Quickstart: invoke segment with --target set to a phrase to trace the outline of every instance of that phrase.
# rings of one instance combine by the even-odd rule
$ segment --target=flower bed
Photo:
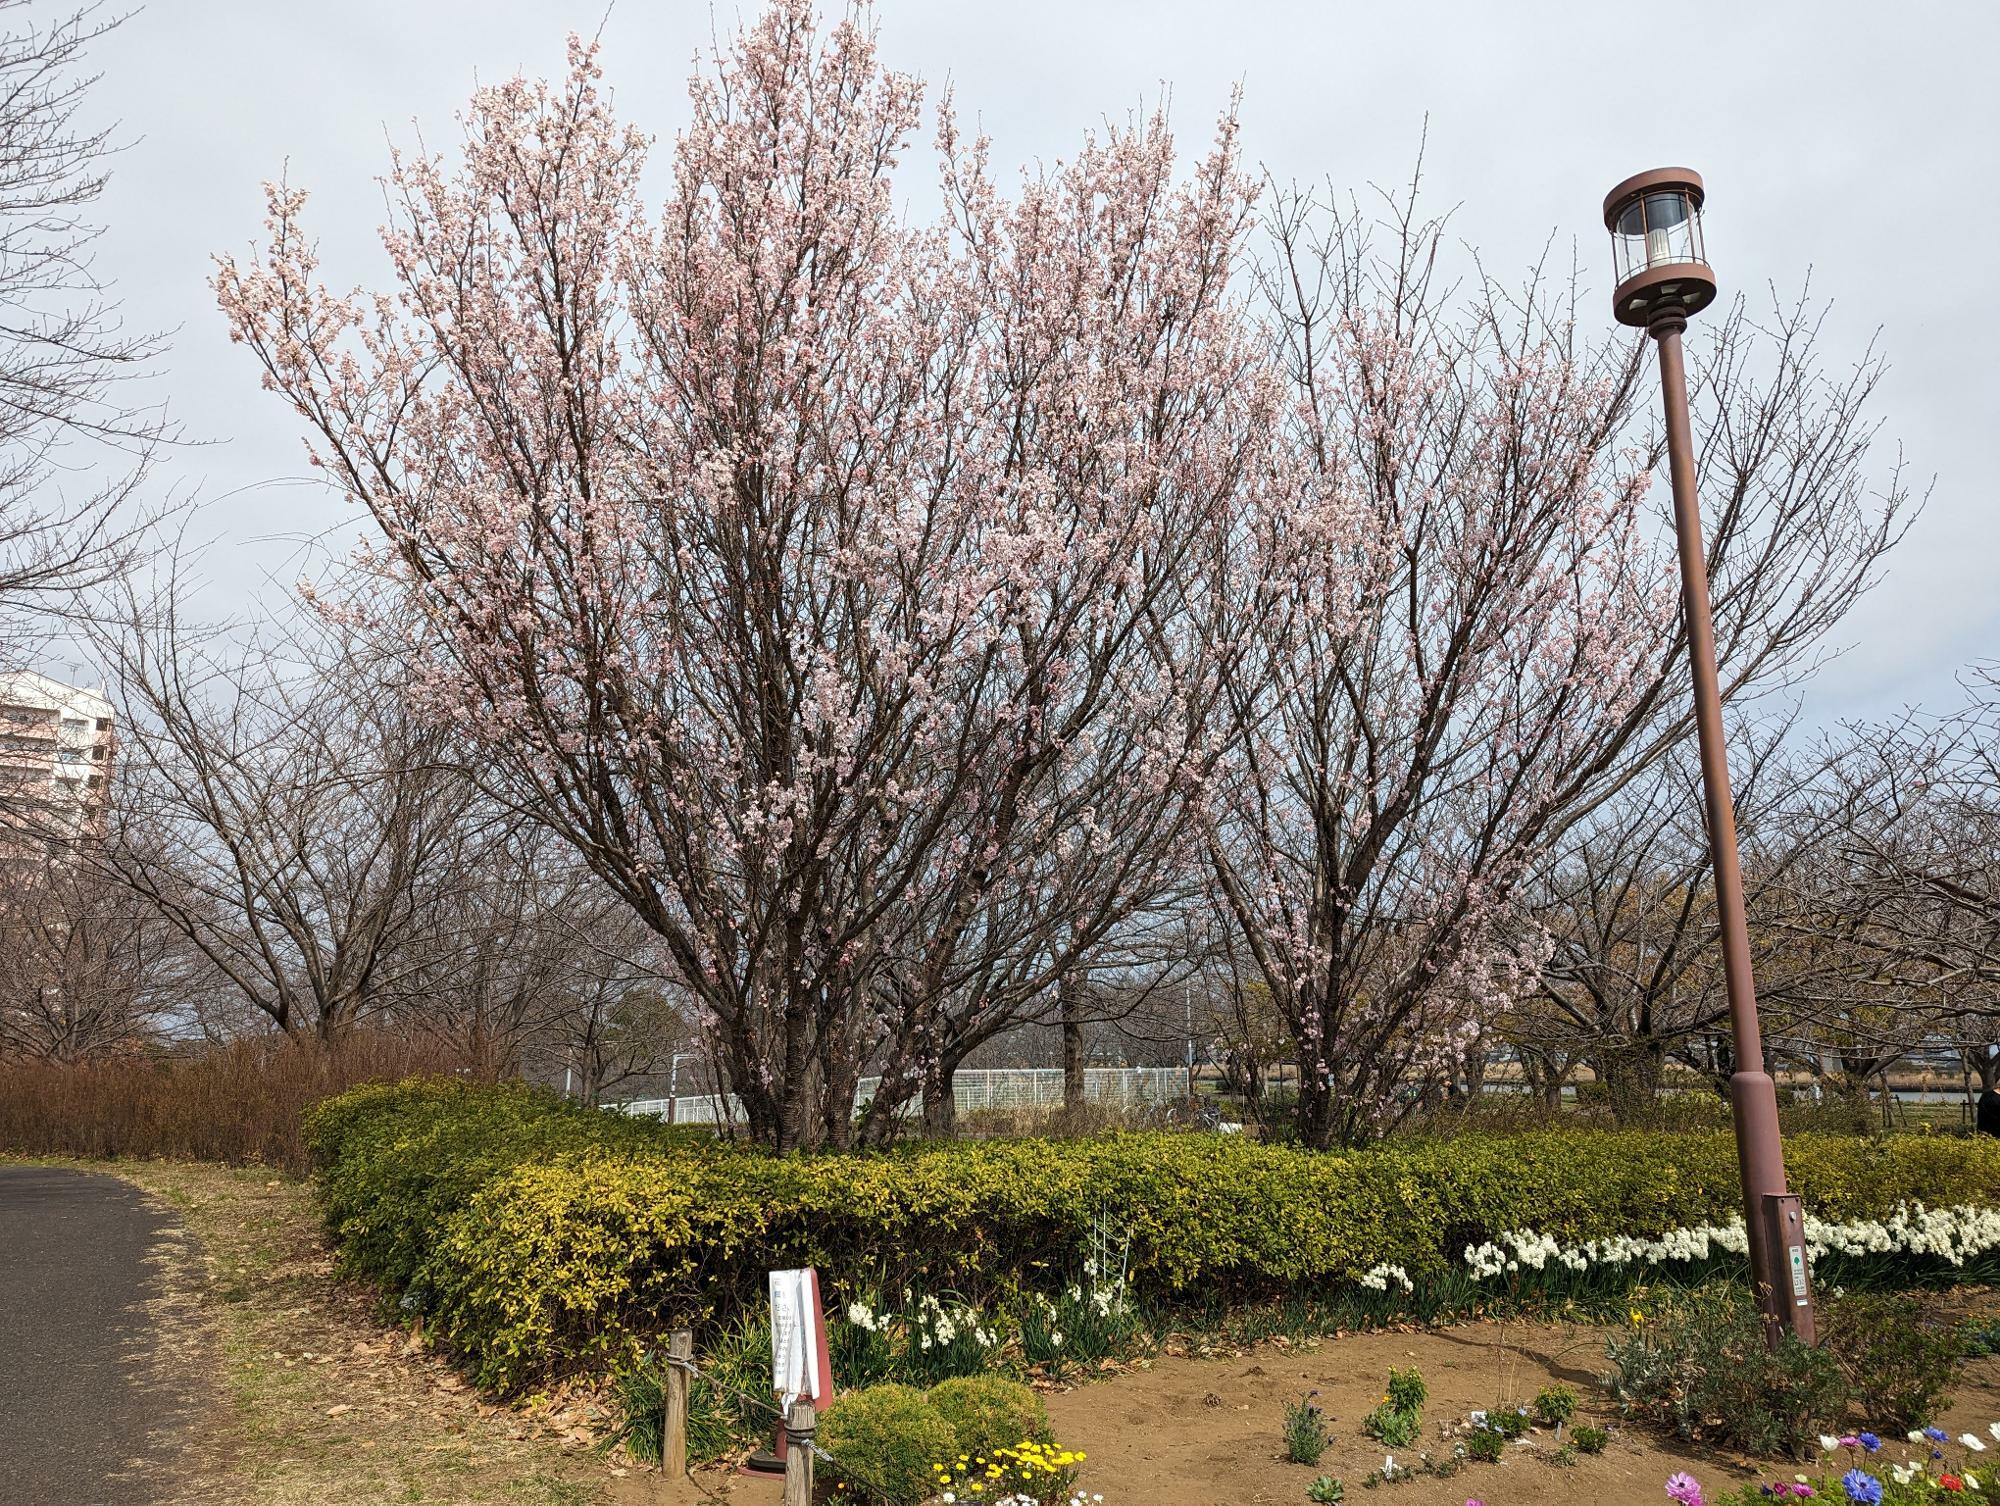
[[[330,1225],[348,1270],[376,1281],[464,1356],[480,1383],[506,1389],[555,1370],[630,1361],[647,1337],[673,1325],[719,1323],[757,1306],[766,1268],[813,1264],[826,1276],[831,1312],[908,1290],[996,1316],[973,1322],[1013,1348],[1032,1322],[1051,1335],[1088,1320],[1106,1290],[1156,1311],[1293,1298],[1340,1301],[1356,1319],[1469,1310],[1516,1294],[1609,1289],[1678,1259],[1691,1268],[1737,1260],[1725,1218],[1739,1195],[1734,1147],[1727,1134],[1578,1131],[1393,1142],[1363,1151],[1316,1153],[1198,1133],[924,1144],[878,1154],[771,1158],[513,1087],[419,1081],[360,1089],[322,1106],[309,1126]],[[1790,1174],[1831,1254],[1896,1282],[1946,1275],[2000,1218],[2000,1143],[1916,1136],[1867,1141],[1799,1136],[1787,1145]],[[1085,1250],[1110,1251],[1120,1270],[1085,1271]]]
[[[1818,1471],[1793,1473],[1714,1497],[1707,1496],[1696,1477],[1679,1471],[1667,1480],[1664,1494],[1678,1506],[1759,1506],[1772,1500],[1819,1500],[1843,1506],[1926,1506],[1946,1502],[1992,1500],[2000,1495],[2000,1470],[1987,1468],[1985,1441],[1975,1433],[1963,1433],[1955,1439],[1936,1426],[1909,1431],[1906,1439],[1887,1443],[1871,1431],[1820,1439],[1824,1458]],[[1989,1425],[1988,1435],[2000,1442],[2000,1422]]]

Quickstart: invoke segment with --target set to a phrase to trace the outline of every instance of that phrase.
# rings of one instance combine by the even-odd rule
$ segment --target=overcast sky
[[[1525,267],[1553,236],[1564,262],[1576,244],[1601,307],[1609,257],[1598,209],[1605,189],[1633,171],[1670,163],[1696,167],[1709,183],[1708,247],[1725,291],[1812,288],[1833,301],[1828,354],[1851,362],[1878,332],[1893,367],[1882,392],[1884,467],[1898,444],[1933,499],[1807,701],[1813,719],[1879,713],[1911,700],[1947,705],[1961,664],[2000,655],[2000,523],[1989,449],[2000,413],[1993,261],[2000,257],[2000,3],[1874,3],[1428,3],[1201,4],[1190,0],[884,0],[877,11],[888,62],[956,90],[962,112],[993,135],[997,165],[1066,156],[1085,127],[1172,92],[1175,123],[1190,152],[1240,83],[1247,153],[1280,178],[1326,179],[1353,189],[1406,180],[1428,115],[1427,196],[1496,272]],[[604,30],[606,73],[623,116],[666,143],[686,119],[684,84],[695,52],[748,8],[651,0],[584,0],[155,0],[95,53],[104,76],[96,106],[132,139],[104,205],[100,270],[116,281],[131,324],[174,331],[161,387],[190,436],[211,442],[175,456],[160,482],[209,499],[211,601],[234,611],[268,578],[290,580],[293,539],[360,522],[306,481],[298,423],[228,340],[206,284],[212,252],[246,247],[261,227],[260,181],[284,173],[314,194],[309,213],[334,283],[378,282],[385,139],[453,141],[453,117],[477,81],[560,71],[566,32]]]

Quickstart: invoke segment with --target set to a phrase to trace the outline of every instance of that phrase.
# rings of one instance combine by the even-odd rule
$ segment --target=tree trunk
[[[841,1151],[851,1148],[855,1137],[856,1121],[856,1091],[860,1074],[857,1068],[829,1054],[821,1065],[826,1084],[822,1107],[823,1142],[828,1148]]]
[[[1602,1083],[1616,1126],[1628,1129],[1651,1121],[1657,1108],[1664,1065],[1664,1050],[1659,1040],[1648,1038],[1599,1052],[1593,1064]]]
[[[1478,1050],[1468,1054],[1465,1063],[1465,1086],[1468,1100],[1477,1104],[1483,1097],[1489,1056],[1485,1050]]]
[[[955,1132],[956,1117],[954,1083],[958,1061],[939,1058],[926,1063],[924,1076],[922,1122],[924,1135],[928,1138],[950,1138]]]
[[[798,1000],[787,1001],[780,1092],[779,1142],[774,1148],[782,1152],[806,1147],[811,1130],[813,1107],[809,1093],[808,1020],[805,1008]]]
[[[1332,1145],[1335,1133],[1333,1097],[1330,1086],[1330,1074],[1322,1064],[1302,1058],[1300,1062],[1295,1127],[1298,1143],[1304,1148],[1325,1149]]]
[[[1058,987],[1063,1062],[1063,1105],[1066,1114],[1077,1115],[1086,1104],[1085,1051],[1082,1025],[1083,979],[1077,974],[1065,974]]]

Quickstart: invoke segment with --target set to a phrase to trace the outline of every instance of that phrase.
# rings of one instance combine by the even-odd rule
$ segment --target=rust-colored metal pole
[[[1668,451],[1702,775],[1736,1066],[1730,1084],[1753,1282],[1771,1342],[1788,1329],[1810,1344],[1816,1336],[1797,1202],[1788,1193],[1773,1080],[1766,1069],[1754,985],[1716,663],[1707,566],[1696,490],[1695,467],[1682,344],[1685,317],[1668,313],[1648,326],[1660,356]]]

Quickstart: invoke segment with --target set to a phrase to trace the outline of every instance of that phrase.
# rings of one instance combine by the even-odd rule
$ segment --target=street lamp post
[[[1620,322],[1647,330],[1659,350],[1669,460],[1701,767],[1736,1065],[1730,1086],[1752,1275],[1770,1342],[1787,1330],[1810,1344],[1816,1333],[1800,1201],[1787,1190],[1774,1083],[1765,1067],[1752,971],[1716,664],[1709,589],[1698,503],[1682,339],[1688,318],[1713,302],[1717,288],[1705,254],[1701,214],[1705,194],[1701,178],[1689,169],[1663,167],[1620,182],[1604,200],[1604,218],[1613,240],[1615,274],[1614,315]]]

